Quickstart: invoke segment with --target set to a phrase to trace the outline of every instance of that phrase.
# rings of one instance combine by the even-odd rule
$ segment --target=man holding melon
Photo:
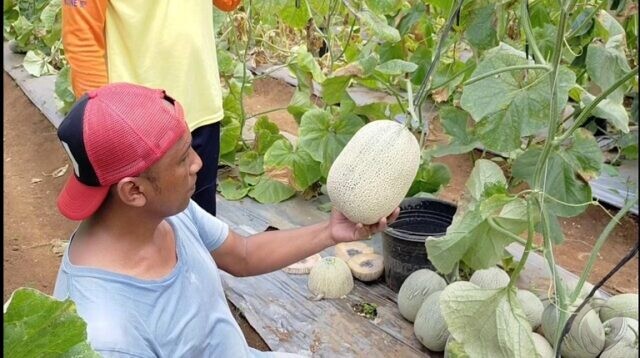
[[[192,138],[181,103],[165,91],[127,83],[116,83],[87,92],[79,99],[60,125],[58,135],[73,165],[74,172],[69,178],[58,198],[58,209],[69,219],[82,221],[71,237],[63,256],[54,291],[55,298],[74,300],[79,315],[87,322],[88,339],[94,350],[106,357],[250,357],[263,355],[288,356],[282,353],[263,353],[249,347],[226,302],[218,268],[237,276],[257,275],[278,270],[341,242],[361,240],[381,231],[399,215],[398,207],[388,216],[371,225],[355,224],[334,209],[328,221],[295,229],[259,233],[247,238],[233,232],[228,225],[205,211],[191,199],[196,187],[196,176],[203,163],[192,147]]]
[[[64,0],[62,12],[62,38],[66,57],[70,63],[72,87],[77,99],[86,92],[110,83],[126,82],[164,89],[183,104],[188,125],[193,137],[192,146],[204,162],[199,173],[193,198],[199,205],[212,215],[216,213],[215,194],[219,155],[220,122],[223,117],[222,96],[218,72],[211,0],[178,1],[174,0]],[[213,5],[224,11],[231,11],[239,5],[240,0],[213,0]]]

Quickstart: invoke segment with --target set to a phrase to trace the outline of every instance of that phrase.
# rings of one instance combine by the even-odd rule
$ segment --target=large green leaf
[[[418,67],[415,63],[409,62],[403,60],[397,59],[393,59],[376,66],[376,70],[384,74],[389,75],[401,75],[401,74],[414,72]]]
[[[300,147],[309,152],[314,160],[330,166],[349,140],[364,124],[361,118],[355,115],[344,115],[335,117],[329,112],[319,109],[314,109],[304,114],[301,120],[301,124],[299,129],[300,137]]]
[[[509,152],[520,147],[521,143],[521,137],[532,135],[547,125],[550,114],[550,80],[548,74],[540,70],[502,72],[466,86],[463,92],[461,100],[461,107],[470,113],[475,121],[479,122],[476,128],[478,137],[488,149],[500,152]],[[489,54],[473,73],[473,77],[498,69],[510,66],[530,64],[527,60],[515,54],[515,49],[501,49],[494,51]],[[558,110],[562,110],[567,102],[569,90],[575,85],[575,74],[565,67],[561,67],[558,76],[557,96]]]
[[[47,61],[46,57],[41,51],[37,50],[29,50],[23,60],[23,66],[28,73],[35,77],[39,77],[45,75],[55,74],[58,72]]]
[[[3,356],[8,357],[100,357],[97,353],[93,351],[87,341],[86,322],[77,314],[75,304],[69,299],[61,301],[30,288],[20,288],[13,293],[5,309],[4,318],[4,339]]]
[[[58,110],[65,116],[75,102],[75,96],[72,89],[70,75],[70,67],[66,66],[59,72],[56,78],[55,85],[55,96],[59,102],[58,106]]]
[[[302,115],[315,107],[310,98],[311,95],[309,90],[304,90],[298,87],[297,86],[287,108],[287,110],[294,118],[299,125],[301,120]]]
[[[429,154],[434,157],[439,157],[447,155],[452,155],[465,153],[474,149],[479,143],[475,137],[473,130],[468,123],[470,119],[470,115],[465,111],[452,106],[442,106],[438,112],[440,120],[446,134],[450,136],[450,140],[448,144],[441,144],[429,150]]]
[[[446,165],[439,163],[429,163],[421,165],[415,179],[410,188],[407,196],[413,196],[418,193],[437,193],[441,188],[449,183],[451,179],[451,173],[449,169]]]
[[[220,142],[220,154],[222,155],[234,152],[238,142],[240,139],[241,132],[240,123],[236,120],[231,118],[225,117],[222,122]]]
[[[451,284],[443,291],[440,297],[440,306],[449,331],[453,337],[464,345],[464,351],[472,357],[503,357],[507,358],[516,357],[536,357],[537,353],[532,339],[531,328],[516,296],[516,289],[511,287],[497,290],[481,289],[466,281],[459,281]]]
[[[255,143],[254,147],[257,152],[262,155],[277,141],[285,137],[280,133],[279,129],[275,123],[269,121],[268,117],[262,115],[257,121],[254,128],[255,136]]]
[[[611,40],[606,44],[595,42],[589,45],[587,50],[586,63],[587,72],[594,83],[595,83],[603,90],[608,88],[627,73],[631,70],[621,43]],[[608,96],[608,99],[615,103],[622,103],[627,86],[623,85]],[[624,37],[621,36],[614,39],[624,41]]]
[[[401,6],[402,6],[403,2],[402,0],[365,0],[366,6],[374,12],[381,15],[386,15],[393,14],[398,11]]]
[[[586,203],[590,202],[592,197],[590,187],[579,174],[587,178],[597,175],[602,165],[602,154],[593,137],[585,130],[574,132],[571,145],[567,148],[562,148],[551,154],[545,168],[544,187],[545,193],[556,200],[550,199],[545,200],[545,204],[552,214],[563,217],[570,217],[578,215],[586,209]],[[531,147],[516,159],[512,168],[512,175],[516,178],[526,181],[529,185],[533,185],[533,175],[540,155],[542,151],[540,147]]]
[[[293,4],[295,3],[288,0],[263,0],[259,1],[252,2],[253,10],[252,12],[260,15],[261,17],[266,18],[275,17],[281,14],[283,8],[289,4]]]
[[[617,103],[609,98],[606,98],[597,104],[593,111],[591,112],[593,116],[606,119],[613,126],[625,133],[629,133],[629,114],[621,102]],[[572,89],[573,96],[576,101],[579,101],[583,108],[589,105],[595,98],[595,96],[591,94],[581,87]]]
[[[326,105],[327,104],[334,104],[340,102],[348,87],[351,81],[351,76],[335,76],[326,79],[322,84],[322,97]]]
[[[325,80],[325,76],[320,67],[318,63],[311,53],[309,53],[305,47],[299,47],[296,52],[296,63],[304,72],[309,73],[316,82],[321,83]]]
[[[506,187],[507,182],[502,170],[497,164],[492,161],[484,159],[480,159],[476,161],[474,166],[466,183],[466,188],[475,200],[479,200],[484,196],[487,189],[494,187],[497,185]]]
[[[288,185],[298,191],[302,191],[321,178],[320,167],[320,163],[314,160],[308,152],[303,149],[295,148],[287,139],[276,141],[265,154],[264,159],[265,174],[269,177],[281,181],[286,181]]]
[[[263,162],[263,158],[258,152],[254,151],[249,151],[242,153],[238,161],[238,164],[240,172],[245,173],[256,175],[261,175],[264,171]]]
[[[399,32],[396,28],[388,25],[384,17],[376,14],[367,9],[363,9],[357,13],[357,16],[364,28],[366,29],[367,33],[383,42],[389,42],[394,43],[400,41],[401,39]]]
[[[482,50],[490,48],[498,44],[496,26],[496,11],[494,4],[490,4],[479,7],[475,7],[469,10],[470,21],[465,32],[465,36],[471,45],[478,49]]]
[[[250,188],[241,181],[234,179],[230,178],[226,178],[218,183],[218,189],[226,200],[239,200],[246,196],[249,192]]]
[[[307,0],[300,0],[300,6],[298,9],[295,5],[295,1],[288,1],[279,14],[278,14],[284,23],[294,28],[298,28],[299,29],[304,28],[311,16],[309,12],[307,4]]]
[[[266,204],[277,203],[285,200],[291,197],[295,194],[295,190],[289,186],[281,182],[269,178],[265,176],[262,176],[259,181],[250,191],[248,195],[261,203]]]

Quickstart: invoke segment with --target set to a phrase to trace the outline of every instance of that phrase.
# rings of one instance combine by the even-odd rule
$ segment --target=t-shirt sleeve
[[[226,239],[229,233],[229,226],[200,207],[200,206],[191,199],[188,210],[198,231],[200,237],[207,250],[211,252],[218,248]]]

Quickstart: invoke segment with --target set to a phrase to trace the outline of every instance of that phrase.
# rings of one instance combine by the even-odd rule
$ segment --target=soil
[[[65,153],[57,140],[55,128],[28,99],[12,79],[5,72],[3,77],[4,99],[4,225],[4,278],[3,301],[18,287],[32,287],[51,295],[61,257],[55,252],[75,228],[77,224],[66,219],[59,214],[55,205],[57,195],[71,171],[68,166],[64,175],[56,176],[69,163]],[[556,252],[560,265],[575,273],[579,273],[583,267],[598,235],[608,222],[609,217],[601,208],[591,207],[579,217],[562,220],[567,240]],[[638,220],[637,216],[627,215],[616,228],[603,247],[590,280],[594,282],[603,276],[627,253],[638,238]],[[293,93],[293,87],[274,79],[258,79],[254,84],[254,94],[245,100],[246,112],[253,114],[287,106]],[[464,185],[473,165],[471,156],[466,154],[440,158],[435,160],[448,165],[452,173],[451,183],[440,193],[439,197],[456,203],[464,191]],[[638,292],[638,261],[637,256],[607,282],[604,288],[612,293]],[[268,350],[268,346],[248,323],[240,311],[231,304],[232,310],[251,346],[261,350]],[[293,134],[297,134],[297,124],[285,109],[267,115],[283,130]],[[432,130],[433,134],[430,138],[431,142],[443,140],[437,123]],[[611,215],[615,215],[616,209],[610,208]]]

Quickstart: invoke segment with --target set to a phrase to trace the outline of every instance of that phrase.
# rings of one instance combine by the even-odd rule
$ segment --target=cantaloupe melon
[[[339,298],[347,295],[353,289],[354,285],[353,279],[350,268],[343,260],[335,257],[324,257],[310,271],[308,279],[308,289],[318,298]]]
[[[350,220],[357,223],[372,224],[392,213],[406,195],[417,173],[420,163],[420,148],[415,136],[404,125],[388,120],[376,120],[365,125],[353,136],[338,156],[330,168],[327,179],[327,191],[333,206]]]
[[[436,291],[427,297],[422,304],[416,316],[414,324],[414,334],[424,346],[433,351],[440,352],[444,350],[449,334],[446,323],[442,314],[439,301],[442,291]]]
[[[417,313],[425,299],[432,293],[442,290],[446,287],[446,281],[436,273],[427,269],[420,269],[410,274],[403,283],[398,293],[397,300],[399,310],[402,316],[410,322],[414,322]]]

